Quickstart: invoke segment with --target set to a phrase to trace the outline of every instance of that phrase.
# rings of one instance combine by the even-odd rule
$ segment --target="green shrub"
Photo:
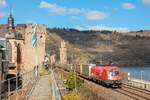
[[[71,90],[72,90],[81,86],[84,81],[80,79],[78,75],[73,72],[69,72],[71,73],[67,74],[66,79],[66,84],[68,89]]]

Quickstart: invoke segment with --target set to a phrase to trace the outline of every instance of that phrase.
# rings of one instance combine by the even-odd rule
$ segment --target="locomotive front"
[[[119,67],[115,66],[113,67],[109,67],[108,70],[108,77],[107,84],[113,87],[117,87],[115,86],[121,87],[122,82],[121,81],[121,71]]]

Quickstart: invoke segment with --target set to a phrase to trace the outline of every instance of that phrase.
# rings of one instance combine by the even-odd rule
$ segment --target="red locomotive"
[[[93,81],[97,81],[97,82],[105,85],[108,86],[115,87],[113,86],[121,87],[121,71],[119,67],[117,66],[97,66],[94,64],[89,64],[85,65],[80,65],[79,73],[81,77],[87,78]]]

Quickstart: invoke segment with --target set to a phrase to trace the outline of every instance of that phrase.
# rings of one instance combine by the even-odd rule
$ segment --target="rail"
[[[118,88],[113,90],[117,92],[118,92],[127,96],[136,100],[144,100],[142,99],[146,100],[149,100],[150,98],[149,99],[150,95],[150,91],[145,89],[140,88],[127,84],[122,84],[122,88]]]
[[[61,95],[59,89],[57,85],[53,71],[54,70],[50,70],[51,74],[51,76],[50,74],[51,78],[50,81],[51,79],[51,83],[52,89],[51,87],[52,91],[52,100],[61,100]]]

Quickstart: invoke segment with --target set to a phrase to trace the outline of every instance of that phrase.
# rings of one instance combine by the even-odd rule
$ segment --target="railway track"
[[[131,85],[126,82],[122,84],[125,86],[131,86],[129,87],[135,88],[142,91],[142,90],[147,92],[150,93],[150,90],[142,89],[144,88],[136,87]]]
[[[84,79],[84,82],[88,84],[89,87],[93,87],[94,91],[97,91],[97,95],[103,98],[106,98],[103,100],[120,100],[121,97],[122,99],[123,100],[135,100],[135,98],[133,98],[124,94],[121,94],[117,92],[114,92],[114,89],[110,88],[107,88],[103,86],[98,83],[94,82],[84,78],[80,77],[83,81]],[[69,72],[62,69],[59,69],[59,70],[64,72],[67,73]]]
[[[123,84],[124,87],[130,88],[137,91],[142,92],[142,93],[150,95],[150,90],[147,90],[135,87],[127,84]]]
[[[137,88],[126,84],[124,84],[123,83],[122,88],[118,88],[113,90],[119,93],[123,94],[132,98],[132,99],[139,100],[150,100],[150,92],[146,90]]]
[[[125,84],[122,84],[122,88],[106,88],[106,90],[112,92],[113,90],[114,93],[114,91],[119,94],[122,95],[123,95],[130,98],[130,99],[127,100],[150,100],[150,91],[149,90],[145,90],[140,88],[134,87],[130,85],[129,86],[126,82]],[[94,82],[92,82],[86,79],[82,78],[83,79],[88,82],[90,82],[90,84],[95,85],[97,88],[102,87],[102,86]],[[108,93],[108,96],[112,97],[110,98],[117,100],[121,100],[114,97],[116,96],[111,95]],[[62,69],[63,71],[67,72],[69,71],[66,71]],[[110,91],[111,89],[112,91]],[[115,93],[114,95],[116,95]]]

